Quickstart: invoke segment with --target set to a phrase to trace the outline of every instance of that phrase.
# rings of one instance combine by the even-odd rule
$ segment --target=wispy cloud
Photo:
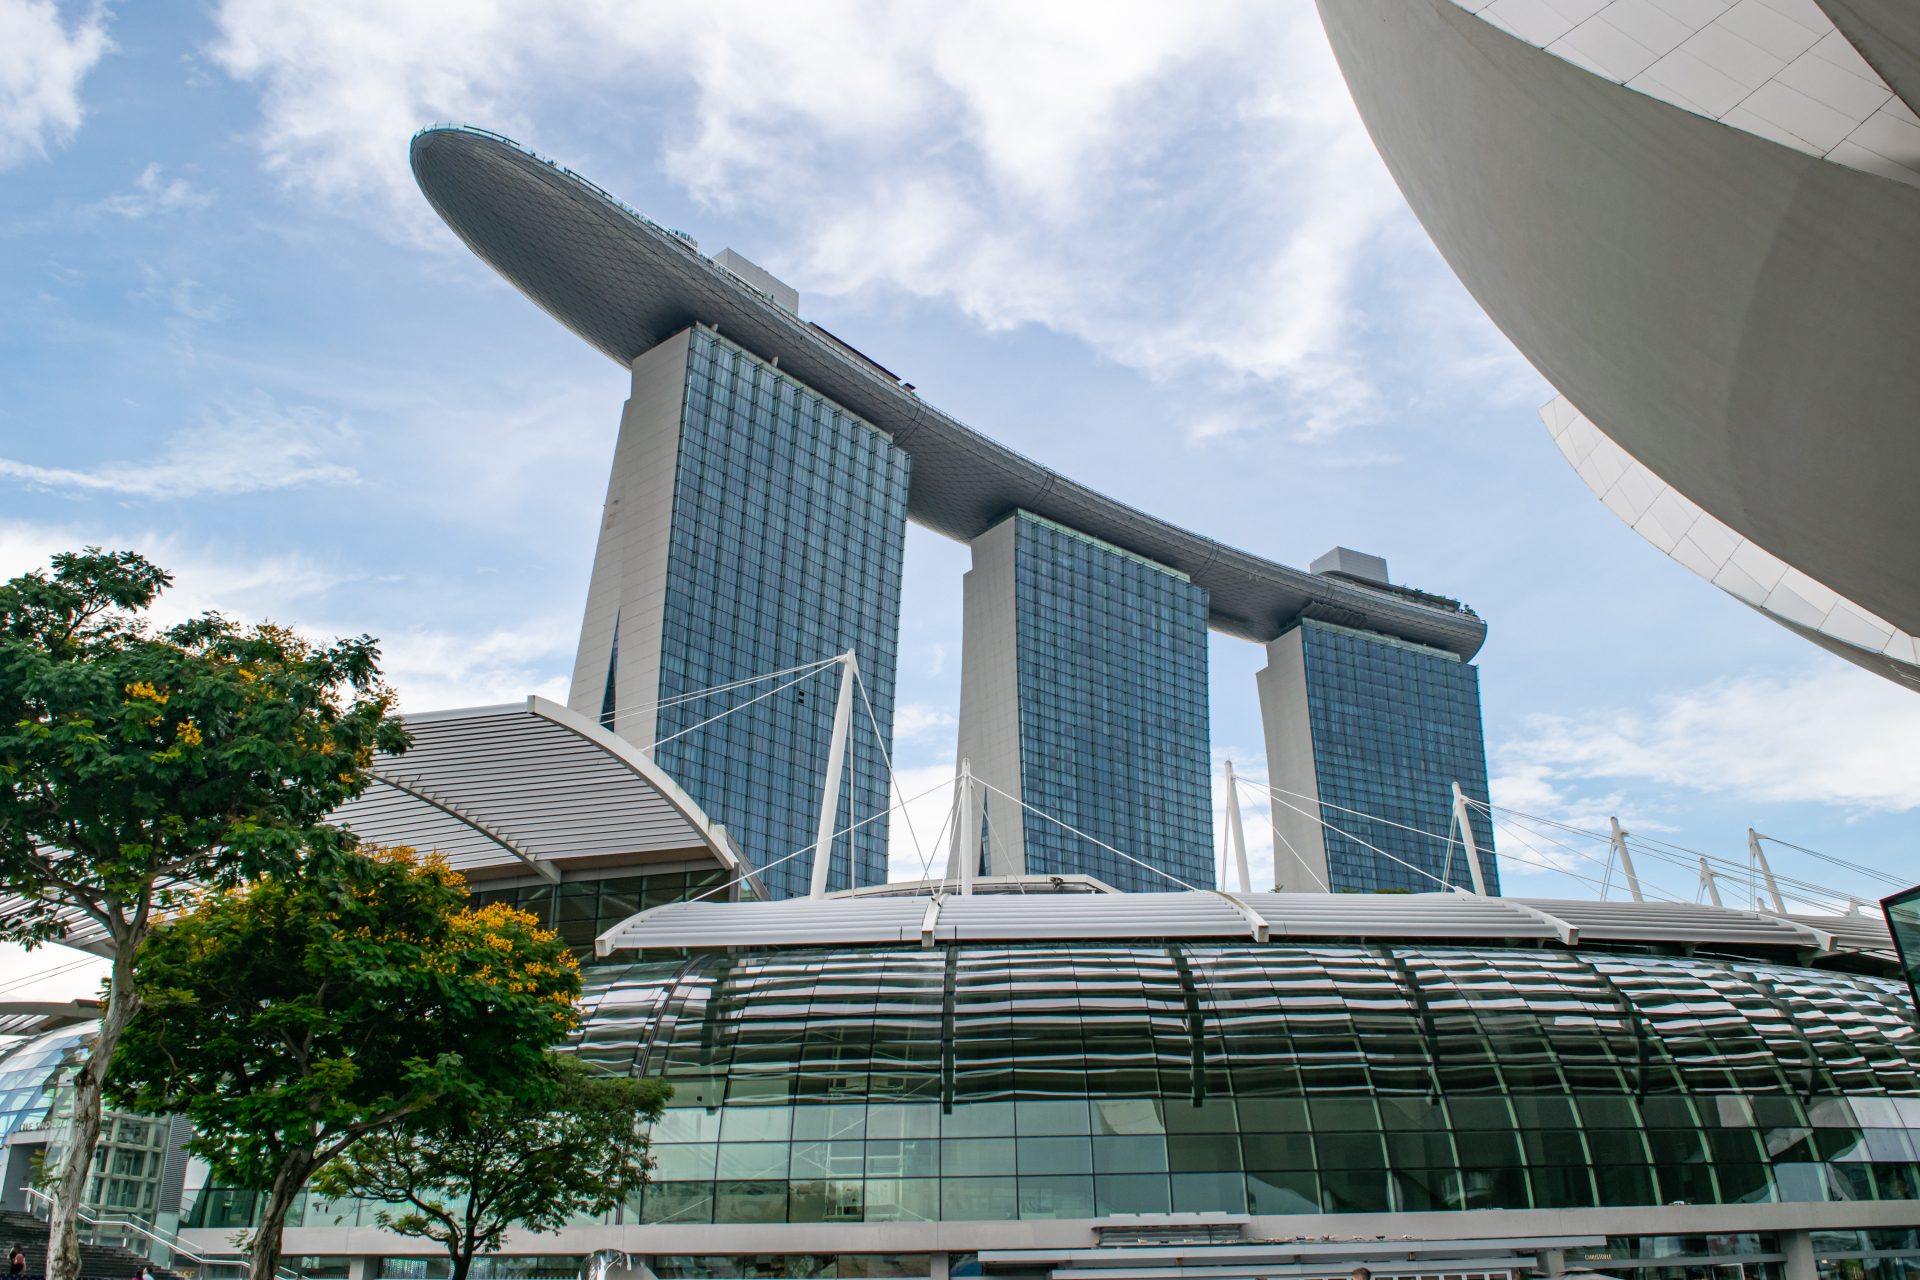
[[[212,610],[251,620],[266,618],[291,624],[316,610],[318,598],[351,579],[351,575],[303,554],[243,553],[215,548],[172,532],[81,523],[61,524],[0,521],[0,580],[47,567],[53,554],[90,545],[137,551],[173,574],[176,584],[162,595],[152,611],[154,620],[165,625]]]
[[[162,626],[214,610],[245,621],[273,620],[317,640],[372,631],[380,640],[383,674],[399,695],[401,710],[415,712],[516,701],[532,693],[565,700],[576,632],[567,619],[546,616],[505,626],[382,627],[379,608],[368,607],[367,577],[298,553],[252,553],[214,547],[174,533],[75,522],[68,524],[0,522],[0,580],[47,567],[53,554],[90,545],[138,551],[174,575],[174,585],[157,600],[150,617]],[[350,600],[340,588],[354,588]]]
[[[574,628],[554,618],[488,630],[414,629],[394,633],[382,638],[382,664],[387,680],[398,693],[402,711],[415,712],[505,703],[537,694],[565,702],[576,636]]]
[[[346,485],[358,482],[355,470],[335,460],[352,441],[352,433],[343,422],[331,422],[311,410],[295,409],[257,414],[230,413],[219,421],[177,433],[157,457],[143,461],[110,461],[89,469],[44,466],[0,457],[0,476],[45,489],[122,495],[126,497],[159,500],[230,495],[317,485]]]
[[[951,710],[927,703],[913,702],[896,707],[894,718],[894,736],[897,741],[906,741],[933,734],[937,731],[954,727],[958,720]]]
[[[0,169],[46,153],[49,147],[70,142],[85,116],[79,92],[84,79],[111,46],[106,29],[107,14],[104,5],[95,2],[70,23],[63,23],[59,8],[50,0],[0,0]]]
[[[159,163],[149,163],[136,178],[130,189],[115,193],[88,207],[93,211],[136,220],[169,213],[207,208],[213,201],[213,194],[199,190],[183,178],[163,178]]]
[[[1724,795],[1754,803],[1817,803],[1850,810],[1903,813],[1920,807],[1920,701],[1865,673],[1823,659],[1820,667],[1793,678],[1735,678],[1654,700],[1651,710],[1598,709],[1585,714],[1530,717],[1522,734],[1499,749],[1495,796],[1501,803],[1572,821],[1574,825],[1605,828],[1604,818],[1650,788],[1667,787]],[[1634,819],[1645,827],[1651,814]]]
[[[871,0],[812,5],[744,4],[727,23],[636,23],[616,7],[590,6],[566,24],[541,21],[533,0],[482,6],[431,0],[403,8],[362,0],[315,8],[292,0],[225,0],[218,9],[214,62],[260,89],[262,160],[289,187],[414,241],[448,243],[398,160],[410,132],[433,118],[478,119],[547,148],[535,86],[562,71],[572,92],[621,93],[639,76],[670,86],[688,118],[661,130],[665,171],[706,206],[777,218],[784,242],[746,247],[808,291],[844,294],[873,289],[952,302],[989,329],[1042,324],[1155,376],[1190,375],[1280,393],[1279,431],[1312,441],[1377,415],[1378,393],[1355,353],[1363,263],[1404,246],[1390,233],[1407,215],[1357,119],[1310,6],[1248,3],[1184,7],[1132,2],[1099,10],[1008,2],[912,12]],[[636,191],[648,176],[601,172],[598,181]]]

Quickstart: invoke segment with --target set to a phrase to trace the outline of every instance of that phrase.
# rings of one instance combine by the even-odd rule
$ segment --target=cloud
[[[325,421],[316,411],[298,408],[255,415],[228,414],[223,420],[176,433],[157,458],[143,462],[111,461],[90,469],[48,467],[0,457],[0,475],[40,488],[161,500],[230,495],[317,485],[350,485],[359,481],[354,469],[335,461],[353,438],[345,423]]]
[[[356,611],[341,622],[330,602],[330,595],[345,585],[365,586],[367,579],[357,572],[341,571],[300,554],[251,554],[234,557],[171,533],[94,526],[0,522],[0,581],[48,566],[52,554],[89,545],[136,550],[174,575],[174,585],[162,594],[149,615],[154,623],[165,626],[213,610],[248,622],[270,618],[317,640],[369,631],[364,601],[351,601]],[[399,694],[401,711],[415,712],[503,703],[538,694],[564,701],[577,631],[564,618],[535,619],[514,625],[488,628],[371,627],[379,635],[384,676]]]
[[[90,545],[137,551],[173,574],[175,585],[162,594],[152,610],[152,619],[163,626],[213,610],[249,619],[266,618],[289,622],[320,596],[349,580],[349,576],[299,554],[251,554],[237,560],[174,534],[97,525],[0,522],[0,580],[47,567],[53,554]]]
[[[394,6],[366,0],[317,7],[290,0],[224,0],[216,14],[215,63],[260,90],[263,117],[254,137],[265,164],[292,192],[364,218],[389,235],[450,246],[401,163],[407,136],[430,119],[472,119],[554,150],[537,86],[564,82],[570,95],[617,100],[656,125],[665,173],[707,207],[762,218],[784,228],[781,242],[744,247],[808,292],[881,291],[950,302],[990,330],[1042,324],[1155,377],[1193,375],[1230,387],[1253,384],[1282,394],[1290,434],[1318,440],[1379,414],[1378,395],[1353,349],[1363,327],[1362,265],[1394,249],[1434,268],[1424,243],[1401,243],[1409,219],[1355,114],[1310,6],[1246,3],[1185,7],[1142,2],[1093,8],[1013,3],[907,10],[870,0],[809,5],[743,4],[720,23],[637,23],[622,5],[588,4],[557,24],[532,0]],[[615,189],[640,187],[644,178],[601,170],[592,176]],[[636,83],[660,95],[665,109],[639,109]]]
[[[420,712],[515,702],[533,693],[564,703],[569,693],[569,676],[577,632],[555,619],[518,626],[468,632],[434,629],[401,630],[381,637],[382,671],[398,694],[402,712]]]
[[[129,190],[116,193],[90,206],[91,210],[131,219],[143,219],[154,215],[205,208],[213,202],[213,195],[198,190],[183,178],[162,179],[160,164],[150,163],[140,173]]]
[[[914,702],[901,705],[896,708],[894,718],[894,736],[897,741],[905,741],[931,734],[937,730],[951,728],[957,724],[957,718],[952,711],[926,703]]]
[[[88,6],[71,24],[63,23],[60,9],[50,0],[0,0],[0,170],[47,152],[48,146],[65,144],[77,131],[85,114],[79,97],[82,81],[111,46],[106,31],[106,11],[99,3]]]
[[[904,806],[895,810],[889,822],[888,880],[917,880],[945,875],[951,839],[950,823],[956,766],[952,758],[922,767],[897,768],[889,803]]]
[[[1920,701],[1867,673],[1833,664],[1790,679],[1736,678],[1654,700],[1652,710],[1599,709],[1578,715],[1536,715],[1527,720],[1522,734],[1499,749],[1495,799],[1516,808],[1541,804],[1548,816],[1571,814],[1571,825],[1605,829],[1605,814],[1622,810],[1627,795],[1618,784],[1641,784],[1631,790],[1643,795],[1649,785],[1721,794],[1750,803],[1818,803],[1852,810],[1901,813],[1920,808],[1920,774],[1912,766],[1920,754]],[[1617,787],[1598,801],[1568,794],[1599,779]]]

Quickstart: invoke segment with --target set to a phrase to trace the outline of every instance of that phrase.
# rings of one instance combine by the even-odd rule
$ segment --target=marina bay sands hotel
[[[1486,637],[1483,621],[1456,600],[1391,583],[1384,560],[1340,547],[1303,572],[1215,542],[1106,497],[969,429],[919,398],[912,385],[802,316],[796,291],[731,250],[707,258],[688,237],[653,224],[590,182],[493,133],[440,126],[415,137],[411,164],[430,203],[467,245],[523,293],[632,374],[610,478],[569,701],[651,755],[760,868],[770,896],[807,892],[814,837],[837,703],[826,679],[758,700],[691,696],[853,651],[875,731],[849,735],[830,890],[886,880],[888,782],[905,524],[909,519],[968,544],[959,751],[985,795],[977,875],[1086,874],[1126,891],[1215,886],[1208,697],[1208,629],[1265,645],[1267,664],[1259,677],[1279,887],[1299,891],[1433,890],[1438,879],[1467,887],[1471,868],[1420,832],[1444,834],[1466,814],[1493,893],[1492,832],[1485,806],[1487,781],[1475,655]]]

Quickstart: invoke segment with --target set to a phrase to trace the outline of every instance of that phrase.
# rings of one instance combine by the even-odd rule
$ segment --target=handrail
[[[189,1248],[176,1236],[156,1230],[136,1220],[117,1218],[99,1218],[81,1211],[75,1215],[78,1221],[96,1230],[110,1228],[130,1231],[201,1267],[245,1267],[245,1260],[239,1257],[210,1257],[199,1254]],[[33,1187],[23,1187],[30,1204],[34,1201],[43,1201],[50,1215],[54,1202],[51,1196]],[[275,1273],[277,1280],[306,1280],[300,1273],[280,1266]]]

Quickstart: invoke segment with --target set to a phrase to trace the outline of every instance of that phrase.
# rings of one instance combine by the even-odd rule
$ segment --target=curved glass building
[[[604,1071],[665,1078],[675,1093],[651,1135],[652,1181],[618,1211],[506,1243],[500,1268],[623,1251],[639,1277],[1021,1276],[1079,1280],[1342,1275],[1363,1264],[1380,1276],[1518,1277],[1595,1270],[1634,1280],[1902,1280],[1920,1271],[1920,1022],[1880,918],[1794,916],[1668,903],[1550,901],[1479,896],[1049,892],[1043,878],[1012,892],[666,903],[628,918],[598,937],[573,1050]],[[286,1234],[289,1255],[336,1260],[357,1280],[435,1275],[419,1244],[378,1230],[374,1206],[312,1200],[299,1208]],[[213,1186],[189,1172],[185,1238],[215,1254],[252,1218],[252,1196]]]
[[[1904,987],[1893,979],[1726,958],[1560,953],[1492,947],[1084,940],[870,948],[745,949],[609,967],[595,976],[581,1052],[610,1068],[671,1080],[675,1103],[655,1132],[657,1169],[638,1216],[647,1223],[757,1223],[1099,1219],[1121,1214],[1293,1215],[1914,1200],[1920,1181],[1920,1034]]]

